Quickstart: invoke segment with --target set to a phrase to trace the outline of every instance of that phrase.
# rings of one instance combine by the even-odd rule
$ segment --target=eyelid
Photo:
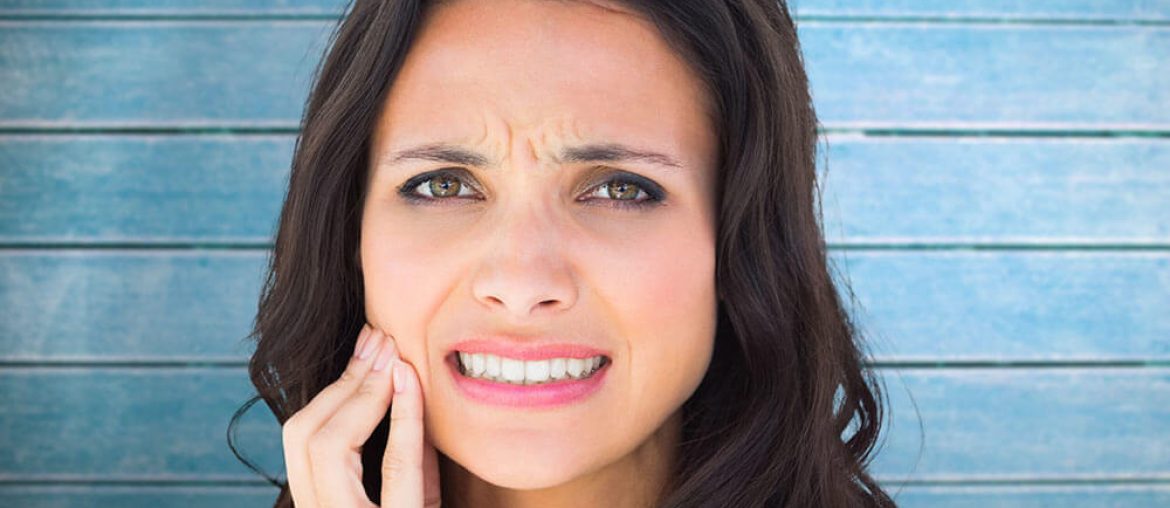
[[[623,181],[632,183],[644,191],[650,198],[638,201],[628,200],[600,199],[602,201],[613,201],[616,206],[634,206],[638,204],[661,204],[665,197],[665,191],[656,183],[638,174],[608,166],[594,166],[590,172],[590,183],[579,192],[589,191],[614,181]],[[427,181],[445,176],[457,179],[477,193],[483,194],[479,185],[469,181],[475,179],[466,168],[457,166],[449,166],[421,173],[410,178],[397,188],[397,192],[405,198],[421,201],[441,201],[455,198],[456,197],[432,198],[415,194],[413,190]],[[579,201],[594,201],[588,199]]]

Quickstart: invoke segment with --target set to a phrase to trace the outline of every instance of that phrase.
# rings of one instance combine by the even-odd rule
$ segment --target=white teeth
[[[485,359],[483,355],[471,355],[471,372],[476,375],[480,375],[483,374],[486,368],[486,363]]]
[[[501,358],[501,375],[503,380],[515,383],[522,383],[525,376],[524,361],[506,358]]]
[[[562,358],[555,358],[550,361],[550,369],[549,376],[555,379],[563,379],[566,375],[566,359]]]
[[[549,378],[549,372],[550,368],[548,359],[541,361],[528,361],[524,362],[525,368],[525,381],[530,384],[546,382]]]
[[[485,356],[485,372],[489,378],[498,378],[500,375],[500,358],[496,356],[486,355],[472,355],[475,356]]]
[[[566,363],[566,368],[567,372],[570,376],[577,377],[584,371],[584,361],[580,359],[568,359]]]
[[[524,361],[487,354],[474,354],[459,352],[457,356],[463,374],[469,377],[486,379],[514,384],[536,384],[566,379],[579,379],[589,376],[599,368],[602,362],[602,357],[598,356],[587,359],[569,358],[556,358],[537,361]]]

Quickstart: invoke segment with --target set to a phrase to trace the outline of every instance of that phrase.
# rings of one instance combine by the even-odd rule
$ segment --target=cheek
[[[384,220],[363,223],[361,247],[361,259],[366,317],[369,322],[394,336],[401,355],[417,369],[425,385],[428,378],[427,346],[425,342],[426,322],[433,311],[431,307],[442,289],[438,286],[446,279],[440,271],[449,264],[436,262],[437,247],[400,232]]]
[[[714,241],[708,230],[695,223],[680,223],[656,233],[640,248],[613,254],[624,258],[619,264],[626,265],[609,289],[618,318],[628,329],[622,332],[628,341],[630,378],[629,402],[633,413],[641,413],[643,418],[664,418],[690,396],[706,372],[713,349],[717,310],[714,275]]]

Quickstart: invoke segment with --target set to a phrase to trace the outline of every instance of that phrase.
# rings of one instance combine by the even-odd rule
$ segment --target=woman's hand
[[[410,365],[400,360],[394,340],[367,323],[357,338],[354,356],[338,380],[326,387],[303,408],[285,422],[282,433],[288,481],[295,506],[319,508],[351,508],[376,506],[366,495],[362,483],[361,448],[390,406],[389,436],[382,464],[381,506],[411,508],[440,506],[439,476],[435,449],[424,438],[422,394],[416,372]]]

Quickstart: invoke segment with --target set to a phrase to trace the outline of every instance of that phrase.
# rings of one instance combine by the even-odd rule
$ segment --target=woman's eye
[[[605,206],[627,209],[643,208],[655,205],[662,201],[663,191],[655,184],[635,175],[629,174],[626,176],[615,176],[591,188],[588,195],[594,199],[583,199],[584,202],[597,201],[610,201]],[[467,198],[476,196],[473,188],[464,182],[457,172],[442,170],[440,171],[421,174],[409,180],[398,189],[399,194],[412,203],[432,203],[450,198]]]
[[[593,188],[589,195],[599,197],[600,200],[613,202],[610,206],[633,209],[649,207],[659,203],[662,199],[662,192],[650,183],[641,183],[640,178],[620,177],[614,177]]]
[[[465,184],[461,178],[453,172],[447,171],[439,171],[416,176],[407,181],[399,190],[399,194],[412,202],[429,201],[435,201],[455,197],[470,197],[475,195],[470,185]],[[461,193],[466,189],[470,193]]]

